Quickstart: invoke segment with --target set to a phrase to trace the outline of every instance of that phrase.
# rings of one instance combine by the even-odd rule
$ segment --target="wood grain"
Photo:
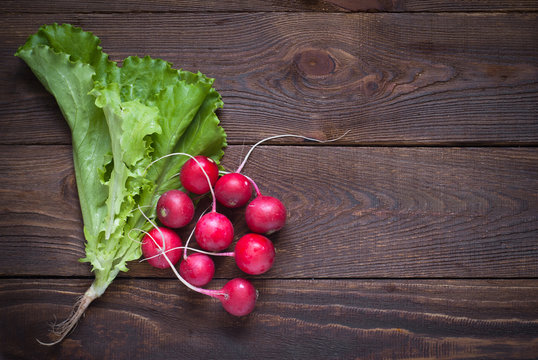
[[[335,13],[193,13],[186,16],[179,14],[11,14],[5,17],[0,33],[0,54],[4,63],[0,70],[0,126],[3,144],[69,144],[69,133],[54,102],[20,59],[11,56],[42,23],[69,22],[100,35],[105,50],[115,61],[134,54],[160,57],[188,70],[199,70],[216,79],[215,86],[223,96],[225,107],[219,114],[231,144],[251,143],[261,138],[279,133],[297,133],[320,138],[330,138],[352,130],[340,144],[359,145],[536,145],[538,141],[538,50],[537,13],[454,14],[408,13],[357,14]]]
[[[281,198],[289,210],[288,222],[285,228],[271,237],[278,249],[276,265],[264,278],[430,277],[537,277],[538,271],[538,148],[422,148],[295,146],[262,146],[253,153],[244,171],[257,181],[263,193]],[[88,266],[77,262],[84,254],[81,224],[69,146],[2,146],[3,161],[0,165],[0,191],[2,195],[0,225],[0,275],[13,275],[89,276]],[[126,276],[148,276],[171,277],[170,271],[156,271],[144,263],[134,263]],[[231,169],[236,168],[247,148],[232,146],[226,150],[224,165]],[[218,259],[217,278],[242,275],[230,259]],[[233,219],[237,237],[247,232],[241,212],[222,211]],[[190,231],[184,230],[179,232],[185,239]]]
[[[194,293],[172,280],[117,279],[104,296],[93,303],[84,318],[69,338],[56,347],[43,347],[36,343],[35,338],[45,339],[48,324],[56,315],[60,319],[69,313],[71,305],[89,284],[86,280],[1,279],[0,284],[0,348],[0,356],[10,359],[93,359],[214,358],[217,351],[219,359],[253,358],[276,359],[288,358],[303,359],[321,358],[326,359],[437,359],[441,358],[532,359],[538,350],[538,281],[532,280],[478,281],[474,280],[409,280],[405,281],[379,280],[372,281],[344,280],[311,281],[307,280],[257,280],[253,282],[260,294],[255,311],[246,318],[233,318],[225,313],[215,300]],[[213,284],[217,289],[224,281]]]
[[[278,0],[230,0],[226,1],[212,0],[161,0],[157,1],[123,0],[111,1],[94,0],[79,2],[74,2],[66,0],[59,0],[49,3],[26,0],[3,0],[3,10],[7,12],[28,13],[89,13],[104,12],[108,13],[143,12],[178,12],[182,13],[201,12],[309,12],[420,12],[432,12],[463,11],[470,12],[479,11],[484,12],[505,11],[538,11],[538,2],[534,0],[520,0],[516,1],[500,0],[483,0],[479,1],[457,0],[450,1],[442,0],[328,0],[322,1]]]

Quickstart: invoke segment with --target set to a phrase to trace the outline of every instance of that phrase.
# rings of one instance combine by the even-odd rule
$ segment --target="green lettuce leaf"
[[[113,162],[127,165],[116,169],[116,164],[108,182],[112,190],[122,188],[123,198],[114,198],[114,194],[120,191],[111,191],[109,198],[109,216],[104,238],[98,238],[106,250],[99,255],[106,254],[122,261],[115,261],[113,269],[105,269],[111,277],[118,271],[125,271],[125,262],[140,257],[137,244],[132,242],[110,242],[109,237],[131,237],[131,229],[147,229],[147,225],[137,206],[149,206],[149,210],[145,210],[148,216],[155,217],[155,205],[160,195],[173,188],[180,188],[180,183],[177,174],[183,164],[188,158],[184,156],[162,157],[171,153],[180,151],[191,154],[206,154],[218,161],[222,155],[222,148],[226,145],[224,132],[220,125],[214,111],[223,105],[220,96],[212,87],[213,80],[201,75],[172,69],[170,64],[158,59],[130,57],[124,60],[124,65],[120,70],[120,82],[106,85],[97,82],[91,93],[97,97],[96,105],[104,110],[112,140]],[[124,151],[131,147],[130,153],[138,154],[132,164],[128,164],[121,150],[113,151],[116,147]],[[138,131],[147,130],[135,136],[130,127],[114,125],[112,124],[139,124],[146,122]],[[186,131],[196,136],[193,142],[190,137],[185,135]],[[111,207],[112,200],[116,202],[115,206]],[[141,113],[143,119],[136,119]],[[121,145],[119,139],[126,140]]]
[[[212,86],[214,80],[203,75],[175,69],[167,62],[159,59],[131,57],[125,59],[121,68],[102,51],[99,39],[90,33],[66,24],[62,25],[53,24],[41,27],[15,54],[25,61],[45,87],[55,98],[72,132],[73,154],[80,204],[83,217],[86,246],[86,257],[80,260],[90,262],[95,273],[95,280],[91,288],[99,297],[120,271],[127,271],[127,262],[141,257],[140,244],[141,234],[138,229],[148,229],[149,225],[138,209],[143,208],[149,217],[155,217],[155,205],[159,196],[167,190],[180,187],[178,172],[187,158],[183,156],[161,157],[176,152],[184,152],[193,155],[203,154],[219,162],[226,144],[226,134],[220,126],[215,111],[223,105],[220,95]]]
[[[72,132],[73,156],[78,193],[84,224],[84,232],[88,245],[94,244],[102,229],[102,224],[107,213],[106,202],[108,195],[107,186],[103,184],[96,169],[103,169],[111,152],[110,137],[107,124],[102,110],[95,106],[95,98],[88,93],[94,88],[94,77],[104,80],[108,76],[114,76],[115,63],[110,62],[99,46],[99,40],[90,34],[68,25],[59,26],[55,24],[41,27],[38,32],[30,37],[24,46],[19,49],[16,54],[25,61],[48,91],[55,97],[62,113]]]

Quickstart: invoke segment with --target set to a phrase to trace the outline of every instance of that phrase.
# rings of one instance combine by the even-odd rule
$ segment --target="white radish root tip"
[[[92,286],[83,294],[85,295],[80,296],[74,305],[68,318],[65,320],[57,324],[53,324],[50,333],[53,340],[52,342],[44,342],[37,339],[35,340],[42,345],[47,346],[52,346],[57,344],[61,342],[76,326],[79,320],[82,316],[92,301],[99,297]]]
[[[352,130],[348,130],[343,134],[336,138],[325,140],[321,140],[300,135],[292,134],[284,134],[272,136],[263,139],[254,144],[247,153],[245,157],[240,165],[236,171],[236,173],[240,173],[247,161],[247,160],[254,149],[261,144],[267,141],[280,138],[289,137],[294,137],[303,139],[309,141],[321,143],[335,142],[341,139],[348,134]]]

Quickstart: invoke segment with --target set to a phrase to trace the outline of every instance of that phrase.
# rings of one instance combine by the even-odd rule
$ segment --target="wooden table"
[[[2,5],[0,89],[0,206],[0,359],[264,359],[537,358],[538,349],[538,1],[469,1],[413,0],[391,1],[215,1],[55,1],[3,0]],[[61,344],[50,348],[39,345],[34,339],[46,337],[49,322],[66,317],[73,303],[93,281],[88,265],[77,262],[84,254],[84,239],[73,171],[69,131],[55,102],[14,52],[41,24],[70,22],[101,37],[103,49],[116,62],[130,55],[160,57],[181,68],[213,76],[226,106],[218,114],[229,137],[223,164],[234,168],[253,142],[270,135],[292,133],[326,139],[351,131],[340,141],[320,145],[293,139],[276,140],[256,150],[245,170],[267,194],[281,197],[290,211],[286,228],[271,237],[278,250],[274,268],[262,276],[249,277],[261,294],[254,313],[241,319],[226,314],[217,302],[184,288],[169,271],[158,271],[135,261],[89,309],[73,333]],[[214,289],[242,273],[228,260],[218,261]],[[247,231],[240,214],[234,217],[238,235]]]

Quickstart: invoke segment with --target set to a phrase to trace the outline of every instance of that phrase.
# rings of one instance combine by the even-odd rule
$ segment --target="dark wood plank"
[[[484,12],[505,11],[538,11],[538,2],[534,0],[520,0],[516,1],[500,0],[483,0],[479,1],[457,0],[452,1],[442,0],[329,0],[322,1],[278,0],[265,1],[261,0],[233,0],[229,1],[209,0],[188,1],[184,0],[162,0],[158,1],[126,0],[107,2],[100,0],[93,0],[81,2],[71,2],[67,0],[59,0],[49,3],[41,1],[21,0],[3,0],[3,11],[22,13],[76,13],[115,12],[123,13],[128,12],[178,12],[182,13],[199,12],[303,12],[307,11],[324,12],[415,12],[480,11]]]
[[[287,146],[264,146],[254,151],[244,171],[257,181],[263,193],[280,197],[289,210],[289,221],[284,229],[271,236],[278,250],[276,264],[264,277],[274,278],[385,277],[537,277],[538,270],[538,148],[387,148]],[[2,146],[3,160],[0,164],[0,191],[2,195],[0,223],[0,275],[23,275],[89,275],[88,266],[76,262],[84,254],[82,233],[69,146]],[[173,276],[169,271],[156,271],[145,264],[134,263],[126,276]],[[226,150],[224,164],[231,169],[236,167],[247,148],[232,146]],[[218,259],[217,277],[240,275],[230,259]],[[234,212],[221,210],[232,218],[238,237],[246,232],[242,211]],[[186,239],[188,229],[180,234]]]
[[[69,313],[71,305],[89,284],[86,280],[63,280],[1,279],[0,287],[0,354],[9,359],[92,359],[213,358],[218,353],[218,359],[258,358],[269,359],[387,359],[437,359],[441,358],[532,359],[538,350],[538,282],[534,280],[474,281],[435,281],[422,280],[394,281],[390,280],[360,281],[257,280],[253,282],[261,294],[253,314],[243,318],[234,318],[226,314],[215,300],[194,293],[172,280],[117,280],[102,297],[93,303],[74,332],[60,345],[50,348],[39,345],[34,339],[46,337],[47,324],[56,315],[60,320]],[[220,287],[224,282],[220,281],[213,286]]]
[[[452,11],[461,12],[468,12],[479,11],[483,12],[504,11],[535,11],[538,7],[538,2],[533,0],[523,1],[479,1],[457,0],[453,1],[437,0],[341,0],[328,0],[324,2],[333,5],[341,10],[358,12],[365,11],[400,12],[448,12]]]
[[[297,133],[320,138],[338,136],[348,129],[352,130],[340,144],[389,144],[393,145],[442,144],[493,144],[536,145],[538,141],[538,51],[537,14],[413,14],[219,13],[209,14],[193,13],[186,16],[175,14],[11,14],[5,17],[0,33],[0,55],[5,60],[0,72],[0,126],[3,144],[69,144],[69,133],[54,103],[21,60],[12,56],[19,45],[44,22],[70,22],[101,36],[104,49],[117,61],[134,54],[160,57],[188,70],[199,70],[216,79],[215,86],[222,94],[226,106],[220,115],[231,144],[251,143],[263,137],[281,133]]]

